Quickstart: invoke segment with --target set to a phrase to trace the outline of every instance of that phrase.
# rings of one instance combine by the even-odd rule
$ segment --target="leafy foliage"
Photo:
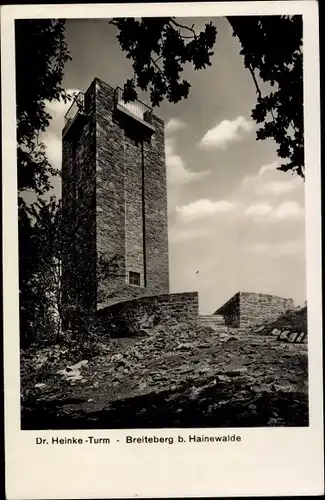
[[[61,241],[60,235],[61,227],[60,220],[61,206],[54,197],[47,201],[39,200],[26,210],[20,208],[21,214],[19,230],[21,234],[26,235],[25,239],[19,238],[20,246],[19,251],[21,267],[25,266],[20,278],[20,316],[22,325],[27,326],[27,330],[21,329],[22,335],[21,342],[23,346],[40,339],[40,337],[46,338],[51,333],[59,332],[59,321],[60,317],[58,289],[56,285],[60,275],[60,266],[59,253]]]
[[[53,197],[46,201],[41,198],[28,209],[30,217],[26,219],[29,225],[29,241],[30,247],[27,252],[21,249],[23,258],[29,257],[31,261],[27,267],[30,271],[25,291],[25,300],[22,304],[21,314],[30,326],[28,339],[24,334],[22,346],[43,342],[54,342],[59,339],[62,331],[62,325],[66,325],[81,340],[83,336],[99,334],[100,326],[93,315],[92,306],[88,299],[90,282],[86,280],[82,263],[82,255],[89,257],[89,251],[86,238],[77,239],[75,250],[77,257],[63,277],[62,269],[72,257],[69,253],[71,238],[70,227],[67,221],[67,213],[62,208],[62,203]],[[117,276],[122,276],[120,268],[120,260],[122,256],[116,255],[113,259],[108,259],[102,253],[98,253],[95,271],[96,275],[96,282],[102,282],[106,280],[114,280]],[[98,290],[97,301],[102,301]],[[89,269],[90,274],[94,269]],[[29,296],[29,302],[25,301]]]
[[[38,195],[42,195],[51,188],[50,177],[56,173],[47,160],[45,146],[38,141],[40,132],[45,132],[50,122],[51,116],[46,110],[46,101],[61,100],[68,101],[69,97],[61,85],[63,74],[64,66],[70,58],[64,36],[64,20],[17,20],[15,28],[16,58],[16,80],[17,132],[18,184],[20,196],[24,190],[32,190]],[[18,200],[23,203],[21,196]]]
[[[244,56],[245,67],[251,72],[256,88],[257,96],[257,103],[252,112],[252,117],[257,124],[263,124],[257,131],[257,140],[263,140],[272,137],[278,145],[277,153],[279,157],[289,161],[279,166],[280,170],[293,172],[304,178],[303,91],[302,16],[255,16],[253,17],[232,17],[228,18],[233,30],[234,36],[238,37],[242,48],[240,53]],[[270,85],[270,91],[263,95],[255,75]]]
[[[257,91],[257,103],[252,112],[252,117],[257,124],[261,125],[257,132],[257,140],[273,138],[279,146],[277,152],[279,157],[288,161],[279,167],[282,171],[290,171],[304,177],[303,105],[302,38],[302,16],[236,16],[227,18],[233,30],[233,36],[237,37],[241,45],[240,53],[243,57],[245,66],[251,73]],[[211,65],[211,58],[217,37],[217,29],[210,21],[202,32],[196,33],[193,26],[185,26],[178,23],[173,17],[168,18],[124,18],[114,19],[110,22],[118,29],[117,38],[122,50],[132,62],[134,77],[124,84],[124,95],[125,101],[137,99],[137,89],[149,92],[151,104],[157,107],[165,98],[173,104],[188,97],[191,83],[180,79],[185,63],[191,63],[196,71]],[[269,83],[271,91],[263,96],[258,81]]]
[[[133,18],[120,18],[110,21],[118,30],[117,38],[122,49],[133,62],[134,78],[128,79],[124,87],[124,100],[133,100],[137,98],[136,87],[149,92],[152,105],[159,105],[165,97],[171,102],[175,103],[188,96],[190,87],[190,83],[180,77],[184,64],[188,62],[192,63],[195,69],[199,70],[211,65],[210,59],[213,54],[211,50],[216,40],[216,28],[209,22],[198,36],[193,28],[181,25],[173,18],[143,18],[139,21]]]
[[[17,144],[18,194],[19,237],[19,270],[20,314],[22,342],[33,339],[37,322],[42,318],[47,322],[46,304],[47,300],[43,285],[45,278],[38,285],[36,280],[41,279],[44,265],[42,252],[48,252],[48,244],[42,251],[40,246],[46,243],[42,234],[43,227],[37,225],[48,210],[48,217],[52,209],[51,202],[47,208],[39,206],[40,198],[51,189],[51,176],[57,174],[48,161],[44,144],[39,142],[39,134],[47,129],[51,116],[46,110],[46,101],[61,100],[68,101],[69,97],[61,86],[65,64],[70,58],[64,36],[64,20],[17,20],[15,27],[16,67],[16,98]],[[31,192],[35,197],[30,207],[26,202],[26,192]],[[40,210],[39,215],[35,214]]]

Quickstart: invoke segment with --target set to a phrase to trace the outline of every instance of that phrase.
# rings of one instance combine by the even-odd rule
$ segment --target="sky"
[[[177,104],[165,102],[153,111],[165,121],[169,238],[170,292],[198,291],[201,314],[212,313],[238,291],[265,293],[292,298],[298,306],[306,300],[304,186],[302,179],[275,169],[280,163],[276,153],[276,143],[272,140],[256,141],[256,126],[249,116],[256,102],[255,87],[249,72],[245,69],[239,43],[233,36],[226,18],[179,18],[179,23],[194,24],[196,30],[202,29],[205,23],[212,20],[218,31],[211,67],[197,72],[188,65],[182,74],[191,84],[189,98]],[[72,60],[66,65],[63,86],[70,92],[85,91],[96,76],[112,86],[122,86],[133,73],[131,63],[121,51],[116,38],[116,29],[106,20],[71,20],[66,22],[66,39]],[[56,168],[61,169],[61,131],[67,106],[62,102],[51,102],[47,107],[53,118],[48,129],[41,138],[47,147],[49,159]],[[57,178],[54,182],[54,193],[60,197],[60,182]],[[141,92],[138,97],[149,104],[147,96]]]

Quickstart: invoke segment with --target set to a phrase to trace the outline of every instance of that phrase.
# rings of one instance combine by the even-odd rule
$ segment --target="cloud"
[[[276,195],[279,195],[287,193],[294,189],[295,185],[295,183],[292,179],[291,181],[274,181],[268,182],[261,186],[260,191],[261,189],[261,193],[268,193]]]
[[[270,254],[275,257],[280,257],[300,254],[305,251],[305,246],[303,242],[298,240],[299,241],[292,241],[281,243],[274,244],[266,243],[257,243],[250,246],[248,250],[255,252],[259,254]]]
[[[200,199],[185,205],[176,207],[176,212],[178,212],[185,221],[190,221],[203,218],[220,213],[230,212],[234,208],[233,204],[226,200],[213,201],[208,199]]]
[[[175,144],[173,140],[169,138],[165,143],[166,159],[167,175],[168,185],[170,186],[186,184],[192,182],[201,178],[205,176],[209,173],[208,171],[198,172],[191,172],[187,170],[184,162],[180,156],[175,152]]]
[[[264,253],[269,251],[272,247],[270,244],[257,243],[252,245],[251,244],[248,249],[254,252],[260,253]]]
[[[62,155],[62,144],[61,133],[64,126],[64,116],[72,104],[72,100],[65,103],[63,100],[55,100],[51,101],[46,101],[46,110],[51,116],[50,124],[48,128],[44,133],[40,134],[40,141],[45,144],[47,151],[47,156],[53,168],[61,169]],[[79,89],[67,89],[67,92],[71,97],[75,94],[79,93]]]
[[[296,241],[292,242],[288,242],[281,245],[278,245],[275,249],[275,255],[278,257],[290,255],[294,255],[305,252],[305,245],[303,241]]]
[[[286,201],[278,206],[274,212],[274,216],[279,219],[291,219],[303,217],[304,213],[304,211],[302,207],[295,201]]]
[[[245,177],[234,192],[234,196],[241,199],[243,203],[247,206],[257,203],[269,204],[273,209],[285,201],[289,201],[289,199],[293,201],[299,202],[300,205],[304,206],[304,182],[299,176],[292,176],[277,170],[278,162],[274,162],[270,164],[262,165],[258,171],[254,174],[249,175]]]
[[[274,161],[276,162],[274,162],[270,164],[262,165],[259,170],[258,173],[259,176],[261,176],[268,172],[275,172],[277,171],[277,167],[279,166],[278,162]]]
[[[72,104],[72,101],[68,101],[65,103],[62,99],[60,100],[45,101],[46,107],[46,111],[50,113],[50,114],[54,120],[59,118],[63,119],[65,114],[69,108]],[[72,97],[80,92],[80,90],[78,89],[67,89],[66,91],[69,96]]]
[[[169,236],[168,234],[169,240],[171,242],[181,242],[195,239],[202,238],[208,236],[209,233],[206,228],[197,227],[193,228],[178,228],[176,225],[174,229],[173,227],[169,232]]]
[[[244,215],[249,216],[263,216],[271,212],[272,208],[269,204],[265,203],[256,203],[247,207],[245,211],[244,210]]]
[[[278,205],[272,206],[267,203],[254,203],[250,205],[245,209],[244,214],[246,216],[252,217],[258,220],[263,221],[263,223],[280,221],[281,220],[290,220],[303,217],[304,213],[304,209],[295,201],[286,201]]]
[[[46,132],[45,136],[42,140],[46,146],[46,150],[48,159],[52,166],[56,168],[60,169],[62,160],[62,151],[61,136],[60,138],[54,133],[50,132]]]
[[[276,170],[276,163],[262,166],[255,174],[245,178],[235,190],[225,199],[217,200],[201,198],[178,206],[175,199],[173,208],[178,218],[187,224],[194,220],[207,218],[212,215],[223,214],[233,211],[234,216],[226,222],[235,221],[244,228],[246,219],[255,223],[272,224],[280,224],[295,220],[303,219],[304,210],[303,195],[303,186],[300,179],[294,178],[287,180],[284,174]],[[180,158],[175,155],[168,161],[174,168],[174,182],[177,177],[178,182],[188,182],[193,179],[192,174],[187,172]],[[251,225],[246,228],[250,232],[259,230]],[[287,198],[290,193],[290,199]]]
[[[262,165],[243,180],[238,180],[236,188],[228,193],[223,193],[224,198],[202,195],[203,183],[191,190],[191,198],[187,198],[188,190],[184,189],[181,201],[178,195],[174,200],[169,236],[171,269],[173,269],[171,287],[178,285],[177,291],[188,289],[199,290],[202,303],[210,304],[211,312],[216,308],[212,283],[219,283],[218,290],[223,290],[225,302],[235,291],[242,289],[292,297],[300,301],[305,298],[305,229],[303,216],[304,198],[304,184],[302,180],[277,170],[277,162]]]
[[[276,178],[280,178],[283,179],[284,173],[279,171],[277,168],[280,164],[276,161],[273,162],[269,164],[266,164],[262,165],[258,170],[258,171],[253,174],[247,176],[242,180],[242,184],[250,183],[251,182],[255,180],[257,182],[261,182],[259,183],[265,182],[265,178],[273,179],[275,174]]]
[[[171,118],[167,123],[165,127],[165,130],[166,134],[170,134],[178,131],[186,127],[186,123],[181,120],[177,118]]]
[[[275,162],[261,166],[256,176],[250,176],[246,177],[245,182],[255,183],[256,187],[263,196],[268,194],[276,196],[286,194],[292,191],[303,187],[303,180],[297,176],[292,176],[288,179],[288,174],[285,174],[278,169],[280,163],[276,161]]]
[[[230,142],[240,140],[244,134],[250,132],[253,127],[253,124],[251,120],[248,121],[245,117],[239,116],[234,120],[224,120],[218,124],[213,128],[207,131],[201,140],[199,144],[200,148],[210,149],[214,149],[218,148],[222,149],[226,149]]]

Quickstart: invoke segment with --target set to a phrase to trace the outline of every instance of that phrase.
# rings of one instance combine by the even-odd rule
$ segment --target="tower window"
[[[129,283],[133,285],[140,286],[140,273],[131,271],[129,271]]]

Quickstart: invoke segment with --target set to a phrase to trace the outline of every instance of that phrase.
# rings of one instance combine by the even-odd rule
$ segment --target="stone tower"
[[[80,93],[66,115],[64,128],[62,132],[62,205],[65,224],[64,251],[62,265],[63,303],[92,311],[128,299],[145,296],[169,293],[166,169],[164,145],[164,122],[153,114],[151,108],[140,102],[124,103],[121,88],[114,89],[96,77],[84,95]]]

